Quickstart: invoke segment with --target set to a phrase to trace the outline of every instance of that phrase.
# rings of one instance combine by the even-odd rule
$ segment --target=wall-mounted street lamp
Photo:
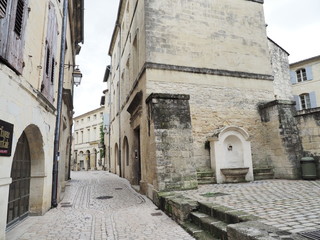
[[[83,75],[82,74],[80,70],[78,65],[71,65],[70,63],[68,64],[64,64],[64,66],[69,68],[72,67],[74,68],[72,69],[74,69],[72,74],[73,78],[73,83],[76,87],[80,85],[82,78]]]
[[[82,77],[82,74],[78,66],[77,65],[72,74],[73,78],[73,83],[74,83],[76,87],[80,85]]]

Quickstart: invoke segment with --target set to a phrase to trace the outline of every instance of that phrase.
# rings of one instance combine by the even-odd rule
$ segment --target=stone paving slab
[[[120,178],[113,174],[101,171],[87,172],[72,172],[71,176],[72,180],[68,182],[64,198],[59,204],[57,208],[49,211],[43,216],[29,217],[7,233],[6,240],[72,240],[149,240],[189,240],[194,239],[177,224],[155,206],[150,200],[133,190],[127,180]]]
[[[261,218],[263,223],[294,233],[312,230],[320,230],[320,181],[286,180],[264,180],[247,183],[231,184],[221,184],[201,185],[197,190],[182,191],[176,192],[199,202],[211,203],[215,203],[238,210],[243,211]],[[223,193],[227,195],[215,194],[212,193]],[[213,197],[205,197],[207,196],[215,196]]]

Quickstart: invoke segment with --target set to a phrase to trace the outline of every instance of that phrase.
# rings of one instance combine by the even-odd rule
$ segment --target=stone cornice
[[[273,81],[274,77],[271,75],[253,73],[247,72],[233,71],[220,69],[202,68],[183,66],[164,64],[148,62],[146,62],[144,68],[148,69],[171,70],[172,71],[184,72],[198,74],[203,74],[214,75],[230,77],[243,78],[257,79],[262,80],[266,80]]]

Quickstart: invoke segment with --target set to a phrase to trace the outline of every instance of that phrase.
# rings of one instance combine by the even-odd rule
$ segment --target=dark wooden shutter
[[[50,1],[49,5],[47,29],[46,46],[45,56],[43,77],[43,81],[41,90],[42,92],[51,103],[53,103],[54,97],[54,82],[56,62],[57,39],[57,19],[55,10],[53,5]]]
[[[4,18],[6,14],[7,2],[7,0],[0,0],[0,18]]]
[[[24,66],[23,55],[24,51],[25,33],[26,24],[28,15],[28,0],[7,0],[7,13],[5,18],[1,19],[0,29],[0,40],[1,38],[0,47],[0,52],[1,58],[5,60],[17,73],[21,74]]]
[[[7,0],[6,5],[6,13],[4,17],[0,19],[0,57],[2,60],[6,60],[7,53],[8,47],[7,49],[9,34],[10,15],[11,4],[12,6],[12,0]]]
[[[13,0],[13,5],[12,9],[14,14],[12,14],[11,19],[11,23],[9,29],[9,33],[11,36],[9,37],[10,41],[8,43],[8,49],[9,47],[7,58],[8,62],[21,74],[24,66],[23,56],[24,48],[25,29],[28,12],[28,8],[27,6],[28,0]]]

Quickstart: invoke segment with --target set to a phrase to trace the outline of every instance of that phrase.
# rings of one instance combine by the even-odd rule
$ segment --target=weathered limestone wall
[[[293,100],[292,87],[290,79],[289,62],[288,57],[288,53],[285,51],[274,42],[270,39],[269,39],[268,43],[271,60],[271,63],[273,72],[274,80],[273,82],[275,99],[282,100]]]
[[[193,147],[192,130],[189,105],[189,95],[160,94],[152,93],[146,101],[149,106],[150,116],[150,131],[154,132],[155,139],[156,161],[157,185],[156,191],[164,191],[182,189],[191,189],[197,187],[197,181],[195,164],[193,160]]]
[[[264,74],[271,74],[271,70],[269,56],[263,9],[263,4],[251,1],[243,0],[204,0],[192,1],[150,0],[145,2],[146,44],[147,51],[146,56],[146,62],[152,62],[183,66],[216,69]]]
[[[269,150],[268,149],[269,166],[273,167],[274,173],[276,178],[295,179],[300,178],[300,161],[302,150],[301,141],[299,137],[299,132],[296,121],[294,117],[295,110],[294,109],[295,102],[289,101],[280,101],[277,100],[260,106],[261,119],[264,124],[264,128],[260,130],[264,131],[265,140]]]
[[[314,108],[316,109],[311,109],[299,111],[295,117],[298,123],[298,126],[302,144],[304,153],[304,156],[313,156],[317,163],[318,175],[319,178],[320,176],[320,121],[320,108]]]
[[[210,154],[209,150],[205,148],[205,143],[208,137],[217,129],[227,126],[237,126],[246,130],[249,134],[251,138],[253,161],[254,166],[265,166],[268,159],[268,155],[266,151],[267,145],[265,142],[262,128],[263,128],[258,111],[258,104],[267,100],[272,101],[273,97],[272,81],[240,78],[226,77],[210,75],[194,74],[182,72],[154,70],[148,70],[147,75],[149,80],[147,83],[147,94],[154,92],[158,92],[172,94],[186,94],[190,95],[190,110],[191,116],[194,152],[194,160],[197,169],[210,167]]]

